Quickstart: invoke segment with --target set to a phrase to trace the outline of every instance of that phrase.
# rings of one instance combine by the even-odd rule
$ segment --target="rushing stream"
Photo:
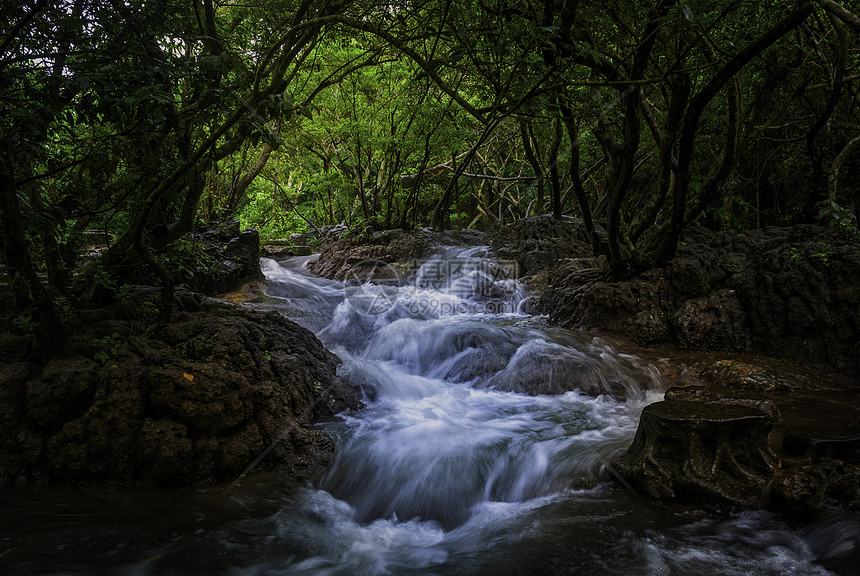
[[[305,271],[307,258],[280,263],[263,259],[271,305],[312,330],[342,361],[340,372],[363,386],[366,407],[326,426],[339,445],[334,459],[316,486],[286,486],[274,475],[251,476],[234,486],[203,490],[93,493],[30,490],[6,491],[0,536],[0,572],[28,574],[205,574],[410,575],[599,574],[626,575],[831,574],[814,561],[837,545],[846,528],[836,520],[826,526],[792,527],[767,512],[717,516],[692,509],[665,510],[643,503],[635,494],[606,482],[608,462],[631,442],[643,406],[659,399],[665,386],[654,367],[636,357],[618,352],[601,340],[547,326],[543,320],[521,312],[525,296],[508,268],[487,259],[483,248],[453,249],[425,263],[408,282],[354,285],[315,278]]]

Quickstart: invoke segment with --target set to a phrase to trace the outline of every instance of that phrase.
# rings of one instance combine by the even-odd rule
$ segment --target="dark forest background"
[[[125,269],[144,266],[164,289],[163,321],[174,284],[197,267],[211,265],[187,234],[203,222],[235,218],[270,239],[341,223],[354,233],[420,226],[491,229],[535,214],[581,217],[595,253],[607,255],[611,277],[620,279],[671,259],[688,225],[741,230],[771,225],[818,223],[857,239],[857,208],[860,198],[860,17],[856,2],[742,0],[560,1],[456,0],[401,1],[329,0],[37,0],[0,0],[0,237],[4,282],[13,292],[19,325],[60,326],[63,309],[88,285],[120,286]],[[82,270],[82,253],[95,242],[108,247]]]

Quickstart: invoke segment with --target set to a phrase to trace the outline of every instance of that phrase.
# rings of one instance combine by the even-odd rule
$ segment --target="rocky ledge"
[[[309,264],[309,268],[318,276],[337,280],[363,282],[369,280],[377,280],[392,281],[392,274],[402,278],[408,278],[420,265],[422,260],[427,258],[445,246],[476,245],[486,244],[488,240],[484,233],[474,230],[468,230],[445,232],[437,232],[427,229],[420,229],[413,232],[406,232],[402,230],[388,230],[376,232],[368,237],[345,237],[323,246],[319,258]]]
[[[645,407],[632,446],[610,465],[617,481],[652,501],[689,503],[712,508],[765,508],[812,518],[820,514],[838,511],[860,512],[860,409],[857,401],[860,397],[846,379],[826,379],[795,365],[761,359],[698,361],[683,377],[683,385],[668,389],[664,400]]]
[[[544,217],[520,221],[500,231],[492,246],[500,256],[518,259],[524,280],[542,293],[535,299],[534,312],[550,315],[552,321],[564,327],[626,337],[641,346],[673,345],[681,349],[754,353],[800,360],[815,367],[855,375],[860,374],[860,246],[829,229],[808,225],[785,228],[770,227],[741,234],[690,228],[674,259],[663,267],[649,270],[626,281],[607,282],[605,257],[593,258],[579,220],[552,221]]]
[[[157,289],[138,287],[124,293],[105,308],[76,311],[67,324],[75,329],[67,350],[42,366],[33,339],[5,334],[0,339],[0,483],[61,481],[80,484],[145,482],[163,485],[192,484],[210,480],[233,479],[249,469],[284,469],[294,478],[310,477],[334,450],[331,442],[314,424],[348,408],[359,408],[359,390],[336,376],[337,357],[326,351],[311,332],[273,312],[260,312],[179,290],[173,323],[157,335],[145,330],[139,314],[157,300]]]
[[[665,400],[644,408],[633,444],[612,466],[622,479],[650,500],[673,500],[703,505],[753,507],[758,505],[764,488],[778,466],[778,460],[768,444],[768,435],[778,419],[778,412],[770,401],[728,397],[710,392],[703,397],[695,394],[701,390],[670,389]]]

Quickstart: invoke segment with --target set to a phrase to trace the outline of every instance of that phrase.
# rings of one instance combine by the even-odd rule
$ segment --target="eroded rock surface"
[[[492,244],[494,251],[500,258],[519,261],[520,271],[523,276],[536,276],[557,268],[562,261],[573,258],[587,258],[593,255],[583,228],[579,219],[567,218],[555,221],[549,214],[517,221],[507,226],[502,227],[494,238]]]
[[[605,282],[607,270],[604,259],[590,257],[590,249],[584,241],[581,224],[574,219],[547,223],[540,219],[530,219],[499,233],[501,253],[520,259],[521,269],[542,292],[535,304],[535,312],[548,314],[554,322],[566,327],[622,335],[641,345],[674,345],[682,349],[760,353],[802,361],[818,367],[856,374],[860,371],[860,247],[826,229],[812,225],[754,230],[744,235],[690,228],[674,259],[662,268],[649,270],[623,282]],[[538,257],[540,251],[548,252],[546,258]]]
[[[79,331],[73,336],[69,352],[39,368],[34,346],[7,336],[0,345],[4,363],[0,365],[0,427],[0,483],[57,480],[81,484],[144,482],[173,485],[236,477],[250,467],[285,469],[295,478],[307,477],[332,454],[332,441],[313,424],[360,403],[358,389],[335,376],[337,359],[323,348],[311,332],[273,312],[261,313],[180,290],[172,324],[156,337],[121,312],[124,305],[116,301],[111,309],[82,310],[73,322]],[[157,299],[156,289],[138,289],[140,300]]]
[[[777,465],[777,459],[768,446],[768,435],[775,421],[774,415],[755,406],[728,401],[700,401],[672,398],[648,406],[644,409],[632,446],[613,465],[614,469],[624,480],[650,499],[695,503],[730,504],[746,507],[757,505],[762,491]]]
[[[388,230],[375,233],[369,238],[343,238],[323,246],[319,259],[309,264],[309,269],[318,276],[336,280],[361,282],[373,280],[393,281],[392,274],[404,279],[416,271],[423,261],[446,246],[471,245],[482,245],[489,241],[484,234],[475,230],[456,231],[440,233],[425,228],[407,233],[401,230]]]
[[[765,508],[814,518],[823,513],[860,511],[860,429],[857,424],[858,391],[851,385],[851,379],[818,373],[784,361],[763,358],[741,357],[728,359],[694,361],[686,367],[682,385],[669,388],[663,401],[645,407],[633,444],[612,466],[621,478],[650,500],[687,502],[714,508]]]
[[[860,511],[860,465],[856,462],[833,459],[815,459],[815,460],[778,470],[769,485],[765,495],[767,507],[782,512],[787,512],[813,518],[823,511]]]

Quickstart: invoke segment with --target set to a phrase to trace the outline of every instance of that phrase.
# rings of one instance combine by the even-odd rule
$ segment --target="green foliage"
[[[178,354],[185,360],[193,360],[195,357],[194,353],[197,346],[201,343],[206,341],[206,335],[198,335],[187,340],[179,342],[175,347]]]
[[[821,263],[825,266],[829,266],[834,252],[833,248],[829,243],[819,242],[818,245],[818,251],[810,253],[806,248],[800,247],[790,247],[790,262],[795,265],[797,265],[808,257]]]
[[[679,3],[539,3],[452,1],[390,4],[364,0],[324,3],[273,0],[265,3],[88,0],[79,2],[14,3],[4,15],[0,60],[0,152],[7,203],[21,212],[8,215],[22,230],[5,233],[8,271],[18,295],[32,302],[40,297],[29,270],[42,272],[63,292],[62,270],[74,267],[74,251],[84,244],[84,230],[97,228],[112,240],[108,256],[76,276],[75,292],[117,294],[122,284],[104,267],[145,259],[137,250],[141,243],[185,285],[215,265],[193,241],[174,241],[196,221],[236,216],[267,239],[341,222],[359,234],[383,228],[427,226],[434,212],[453,225],[487,227],[554,210],[556,200],[565,214],[584,216],[595,210],[619,269],[670,254],[657,240],[674,237],[689,222],[736,229],[814,220],[816,215],[850,239],[860,238],[848,186],[823,203],[828,169],[860,120],[852,92],[836,81],[860,67],[856,35],[848,34],[843,58],[840,30],[817,6],[770,41],[763,42],[796,8],[768,3],[691,0]],[[857,164],[844,162],[841,182],[860,179]],[[763,46],[748,58],[739,58],[759,41]],[[172,231],[167,239],[150,233],[157,228]],[[14,257],[24,250],[30,262]]]
[[[795,265],[797,265],[803,260],[806,255],[806,249],[799,247],[790,247],[790,262]]]
[[[105,298],[110,299],[120,291],[121,287],[121,282],[110,270],[101,265],[100,261],[94,260],[89,260],[78,272],[75,276],[72,283],[72,290],[82,298],[87,301],[95,301]]]
[[[28,309],[18,313],[14,320],[16,327],[23,332],[28,332],[33,330],[38,324],[38,323],[34,321],[34,309]]]
[[[810,254],[810,257],[815,259],[819,261],[826,266],[829,266],[831,258],[833,254],[833,250],[831,245],[823,242],[819,242],[819,251],[814,253]]]
[[[93,339],[92,344],[98,349],[94,355],[94,359],[103,365],[115,357],[118,353],[119,346],[121,345],[120,337],[116,332],[101,338]]]
[[[159,258],[170,270],[174,275],[177,282],[189,287],[195,287],[195,279],[199,276],[207,274],[214,270],[217,264],[210,255],[206,252],[202,243],[190,237],[182,237],[169,244]]]
[[[238,216],[243,228],[255,228],[263,241],[271,239],[288,237],[292,233],[306,231],[309,226],[308,222],[315,222],[315,206],[313,201],[303,201],[299,196],[291,200],[287,195],[292,191],[283,189],[268,190],[254,185],[248,194],[249,200],[239,213]]]
[[[818,215],[820,219],[830,227],[836,229],[840,236],[850,240],[860,241],[860,228],[858,228],[857,219],[853,212],[832,201],[827,201],[820,204]]]

